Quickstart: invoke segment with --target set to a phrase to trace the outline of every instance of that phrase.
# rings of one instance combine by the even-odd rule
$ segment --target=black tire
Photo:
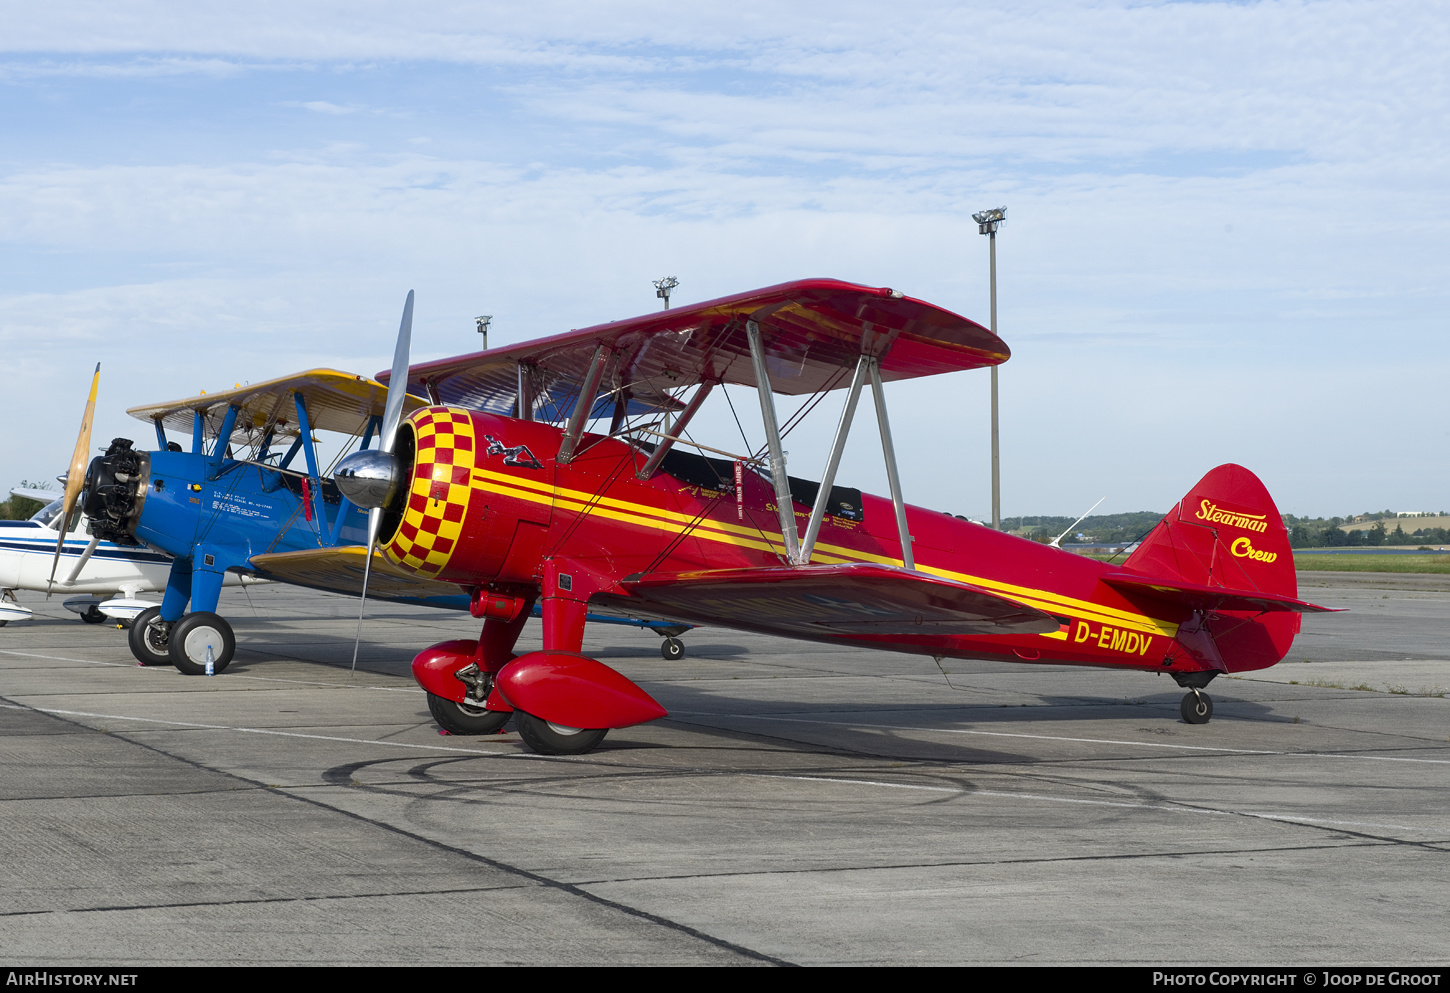
[[[170,625],[160,619],[160,606],[143,610],[132,622],[128,635],[128,644],[133,655],[142,666],[159,666],[172,664],[169,652],[169,641]]]
[[[685,653],[685,647],[679,639],[671,637],[663,640],[661,646],[661,655],[665,660],[674,661],[678,660],[684,657]]]
[[[206,674],[206,653],[209,646],[212,652],[213,673],[223,672],[232,659],[235,648],[235,638],[231,628],[224,618],[212,612],[198,611],[184,616],[172,626],[169,637],[169,654],[171,663],[186,675],[202,675]]]
[[[576,729],[553,724],[521,711],[514,711],[515,727],[526,745],[534,752],[545,755],[581,755],[593,750],[606,736],[608,729]]]
[[[0,620],[0,627],[4,627],[5,626],[9,623],[8,620]]]
[[[86,612],[80,614],[79,616],[82,621],[89,624],[98,624],[107,622],[109,618],[99,610],[98,606],[92,604]]]
[[[456,735],[482,735],[495,733],[501,729],[514,714],[510,712],[497,712],[466,704],[461,704],[434,694],[427,693],[429,710],[437,723],[446,730]]]
[[[1206,724],[1210,721],[1213,711],[1212,699],[1204,692],[1186,694],[1181,703],[1180,709],[1183,720],[1188,724],[1197,725]]]

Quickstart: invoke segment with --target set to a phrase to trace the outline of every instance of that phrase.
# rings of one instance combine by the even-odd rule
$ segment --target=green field
[[[1450,554],[1397,555],[1351,554],[1297,554],[1294,559],[1298,572],[1372,572],[1450,574]]]

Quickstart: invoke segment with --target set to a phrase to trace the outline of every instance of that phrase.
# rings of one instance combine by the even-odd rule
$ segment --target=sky
[[[1211,466],[1237,461],[1263,477],[1282,512],[1313,516],[1450,507],[1447,312],[1450,3],[1393,0],[1300,2],[710,3],[28,3],[0,0],[0,485],[54,477],[69,459],[94,364],[103,363],[95,444],[119,435],[155,442],[124,409],[321,366],[372,374],[389,365],[404,296],[416,290],[415,362],[476,350],[475,314],[493,314],[491,344],[509,344],[655,309],[652,279],[677,276],[676,305],[813,275],[890,287],[988,323],[988,247],[969,215],[1006,205],[998,246],[998,328],[1014,355],[1001,369],[1002,515],[1069,514],[1167,509]],[[990,517],[988,374],[977,370],[886,388],[907,501],[978,518]],[[872,415],[864,404],[837,481],[884,494],[887,486]],[[790,473],[818,478],[841,399],[833,396],[786,443]],[[742,444],[727,407],[697,418],[699,441]]]

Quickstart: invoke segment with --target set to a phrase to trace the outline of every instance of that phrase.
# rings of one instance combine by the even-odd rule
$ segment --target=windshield
[[[63,498],[53,501],[45,506],[29,519],[49,528],[56,529],[59,523],[58,519],[63,508]],[[81,516],[80,508],[78,506],[73,512],[71,527],[67,533],[74,532],[83,519],[85,522],[85,533],[90,535],[91,531],[89,519]]]
[[[57,499],[47,504],[29,519],[38,522],[46,526],[53,526],[53,522],[60,514],[63,508],[63,499]]]

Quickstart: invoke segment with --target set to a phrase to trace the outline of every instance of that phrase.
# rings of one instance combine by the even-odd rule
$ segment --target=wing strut
[[[668,423],[668,417],[658,446],[644,465],[637,473],[637,479],[646,480],[652,476],[700,407],[713,389],[714,383],[707,380],[702,382],[690,402],[675,420],[673,425]]]
[[[879,360],[873,357],[868,364],[873,387],[878,423],[901,547],[904,567],[909,570],[915,569],[910,535],[908,529],[887,413],[884,392],[879,369]]]
[[[787,561],[793,564],[800,564],[800,555],[792,500],[770,382],[758,323],[754,320],[747,320],[746,327],[768,447],[771,473]]]
[[[814,547],[823,519],[840,460],[871,359],[864,354],[859,358],[827,463],[799,555],[799,564],[809,564]]]
[[[558,464],[567,464],[572,460],[575,448],[582,434],[583,428],[593,408],[598,390],[609,356],[609,350],[602,344],[596,347],[587,373],[575,402],[557,457]]]

